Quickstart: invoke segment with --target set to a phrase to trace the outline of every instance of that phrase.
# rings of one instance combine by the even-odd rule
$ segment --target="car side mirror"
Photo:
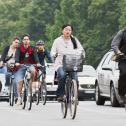
[[[112,68],[111,67],[107,65],[103,65],[102,68],[102,70],[107,70],[112,71]]]

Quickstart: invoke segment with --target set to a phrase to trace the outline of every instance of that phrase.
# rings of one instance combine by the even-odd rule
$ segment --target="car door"
[[[112,74],[112,60],[111,60],[112,54],[109,54],[104,63],[102,64],[102,76],[103,76],[103,93],[108,95],[110,94],[110,78]],[[104,67],[106,67],[104,68]],[[104,68],[104,69],[103,68]],[[106,69],[105,69],[106,68]]]
[[[96,72],[97,75],[96,75],[98,79],[99,89],[100,87],[101,92],[103,92],[104,88],[103,83],[104,85],[104,80],[103,76],[104,78],[103,73],[102,66],[106,60],[106,58],[107,58],[109,54],[106,54],[103,58],[99,64],[97,69]]]

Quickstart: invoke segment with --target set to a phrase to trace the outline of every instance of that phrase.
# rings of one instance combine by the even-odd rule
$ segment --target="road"
[[[39,105],[35,105],[35,103],[33,103],[31,111],[29,111],[26,109],[21,109],[21,106],[14,105],[13,107],[9,106],[9,103],[5,102],[0,102],[0,126],[44,126],[116,126],[125,125],[126,123],[126,113],[124,107],[120,107],[116,108],[111,107],[110,103],[111,102],[107,101],[104,106],[97,106],[95,103],[95,101],[80,101],[78,107],[76,117],[74,120],[71,119],[69,111],[68,110],[67,118],[63,120],[60,107],[60,104],[61,103],[48,101],[46,105],[44,106],[40,103]]]

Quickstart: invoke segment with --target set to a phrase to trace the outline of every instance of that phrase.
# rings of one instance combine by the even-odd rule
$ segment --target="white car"
[[[112,107],[116,107],[120,106],[119,102],[118,101],[119,94],[118,93],[118,83],[119,75],[118,62],[112,61],[113,50],[111,49],[110,51],[105,54],[98,66],[96,70],[96,78],[95,83],[96,93],[95,91],[96,103],[98,105],[104,105],[105,101],[109,99],[111,100],[111,103]]]
[[[46,78],[47,92],[47,98],[54,99],[58,97],[55,95],[55,91],[56,91],[58,86],[57,83],[54,83],[54,78],[55,72],[54,67],[50,66],[51,64],[52,63],[47,63],[46,72]]]
[[[0,74],[0,101],[9,101],[9,87],[7,86],[6,88],[5,84],[6,82],[5,78],[5,74]]]
[[[78,77],[79,84],[79,88],[78,99],[81,100],[89,99],[89,98],[93,100],[94,100],[95,96],[95,84],[96,72],[94,68],[92,66],[88,65],[83,65],[83,71],[81,72],[79,72]]]

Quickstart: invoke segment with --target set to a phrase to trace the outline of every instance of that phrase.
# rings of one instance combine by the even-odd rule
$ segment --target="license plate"
[[[91,91],[88,90],[84,91],[84,93],[95,93],[95,91]]]

